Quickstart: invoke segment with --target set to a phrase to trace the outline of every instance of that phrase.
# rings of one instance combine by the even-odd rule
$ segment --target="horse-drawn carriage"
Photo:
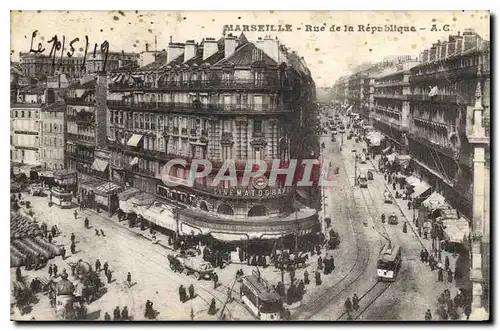
[[[392,195],[386,190],[383,195],[384,199],[384,203],[391,203],[392,205]]]
[[[305,267],[306,262],[308,259],[308,254],[303,252],[299,252],[295,254],[293,253],[291,254],[285,251],[280,252],[276,252],[273,258],[273,262],[275,267],[279,269],[283,269],[288,270],[300,268]]]
[[[214,270],[210,262],[204,261],[200,258],[191,257],[183,255],[178,255],[174,256],[169,254],[167,257],[169,262],[170,268],[175,272],[183,272],[187,275],[192,274],[197,280],[206,278],[211,279],[213,274]]]

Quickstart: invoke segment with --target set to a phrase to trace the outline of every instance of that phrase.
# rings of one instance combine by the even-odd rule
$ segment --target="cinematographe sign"
[[[284,187],[282,188],[277,188],[269,189],[271,188],[263,189],[232,189],[218,188],[214,188],[213,193],[216,195],[231,197],[265,197],[280,196],[285,195],[291,192],[291,187]]]

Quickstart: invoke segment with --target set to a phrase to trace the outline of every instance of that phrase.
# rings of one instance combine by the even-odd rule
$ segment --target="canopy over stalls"
[[[454,242],[461,243],[467,238],[470,232],[469,222],[462,217],[458,219],[447,219],[443,220],[443,226],[445,235],[450,242]]]
[[[422,206],[430,210],[436,209],[439,205],[444,205],[446,200],[445,199],[442,195],[436,192],[433,192],[427,199],[422,202]]]
[[[148,209],[146,209],[142,215],[145,218],[149,221],[163,228],[168,229],[172,231],[176,231],[176,221],[174,213],[170,207],[159,201],[155,201]]]
[[[104,196],[116,194],[122,190],[122,186],[119,185],[111,182],[107,182],[95,187],[95,193]]]
[[[416,185],[412,185],[413,187],[413,193],[411,193],[411,197],[415,199],[421,196],[429,195],[430,194],[431,186],[429,185],[425,182],[421,181],[421,182],[414,184]]]
[[[393,153],[387,156],[388,161],[392,163],[393,162],[395,161],[397,154],[398,153]]]
[[[407,166],[409,163],[411,159],[410,155],[397,155],[396,157],[396,161],[402,166]]]

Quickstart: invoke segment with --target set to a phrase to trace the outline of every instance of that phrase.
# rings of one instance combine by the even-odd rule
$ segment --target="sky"
[[[205,37],[221,38],[225,25],[249,25],[256,24],[276,26],[290,24],[292,31],[270,32],[245,32],[246,37],[251,41],[269,35],[276,37],[290,49],[295,51],[304,58],[318,87],[331,87],[339,77],[350,73],[354,68],[363,63],[381,61],[385,56],[402,55],[411,55],[415,56],[438,40],[444,40],[451,34],[462,33],[465,28],[473,28],[483,39],[490,40],[490,19],[488,11],[305,11],[170,11],[12,11],[11,16],[11,61],[19,61],[19,52],[28,52],[30,48],[33,30],[39,30],[33,48],[37,47],[38,42],[42,42],[45,49],[44,55],[50,52],[51,44],[46,43],[56,34],[59,41],[65,35],[66,43],[65,51],[69,51],[69,41],[78,37],[81,41],[74,44],[76,50],[83,50],[85,34],[89,37],[89,55],[93,50],[94,45],[108,40],[110,51],[126,51],[140,52],[145,50],[145,43],[149,43],[154,49],[155,35],[157,39],[158,50],[166,49],[171,36],[174,42],[183,42],[191,40],[201,41]],[[372,27],[379,27],[383,30],[387,24],[399,27],[415,27],[415,31],[390,32],[382,31],[366,31]],[[324,27],[325,31],[307,31],[307,25],[318,28]],[[341,31],[330,31],[333,25],[340,27]],[[354,31],[345,31],[345,25],[352,26]],[[435,23],[436,31],[431,30]],[[232,34],[240,35],[240,31]],[[360,30],[360,24],[365,31]]]

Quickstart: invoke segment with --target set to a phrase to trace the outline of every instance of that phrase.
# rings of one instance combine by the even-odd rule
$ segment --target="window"
[[[261,205],[255,205],[257,206],[254,206],[249,210],[248,215],[249,217],[260,216],[266,216],[267,214],[267,210],[265,206]]]
[[[24,118],[24,111],[21,111],[21,118]]]
[[[225,160],[232,159],[232,150],[231,146],[222,146],[222,159]]]
[[[254,120],[254,124],[253,129],[254,136],[261,136],[262,134],[262,120]]]
[[[262,158],[262,151],[261,147],[255,147],[254,150],[254,159],[257,160],[261,160]]]
[[[28,118],[31,118],[31,111],[26,112],[28,113]]]
[[[217,213],[225,215],[232,215],[234,214],[233,210],[229,205],[225,204],[220,204],[217,210]]]
[[[232,120],[223,120],[223,131],[226,132],[232,132]]]
[[[262,109],[262,96],[254,96],[253,99],[254,106],[254,110],[258,110],[261,111]]]
[[[230,110],[231,108],[231,96],[229,95],[225,95],[223,99],[224,105],[224,110]]]

